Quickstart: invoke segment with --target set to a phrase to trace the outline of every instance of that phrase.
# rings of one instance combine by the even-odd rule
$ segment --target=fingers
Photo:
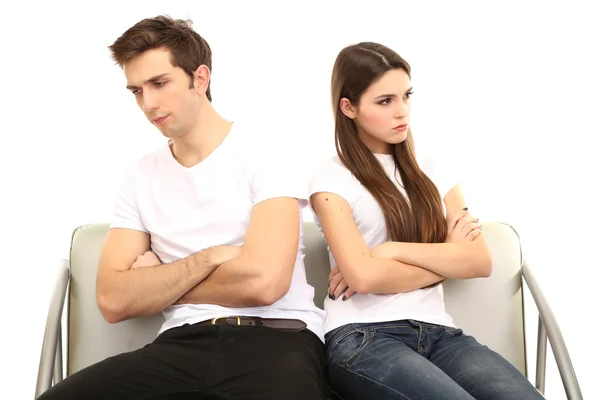
[[[463,234],[465,236],[473,230],[475,229],[479,229],[481,228],[481,224],[476,220],[478,219],[475,219],[471,221],[466,223],[465,224],[462,229],[457,232],[459,232]]]
[[[470,215],[468,211],[463,210],[457,215],[448,227],[448,231],[452,231],[459,230],[461,229],[466,218]]]
[[[342,294],[344,292],[348,289],[348,285],[346,283],[344,279],[341,279],[336,287],[330,287],[330,290],[333,289],[332,293],[333,295],[333,300],[338,299]]]
[[[330,299],[335,300],[341,297],[343,301],[348,299],[353,296],[356,292],[349,288],[349,287],[345,281],[341,272],[338,267],[334,267],[331,271],[329,275],[329,280],[328,295]]]
[[[355,294],[356,292],[349,288],[348,288],[345,293],[343,297],[342,298],[343,301],[345,301],[347,300]]]
[[[480,224],[475,224],[478,225],[471,230],[470,230],[465,237],[465,239],[471,241],[478,237],[482,232],[482,228]]]
[[[448,227],[449,231],[450,231],[454,230],[457,226],[457,225],[461,220],[464,216],[468,214],[468,207],[465,207],[454,217],[448,225]]]
[[[138,255],[135,260],[133,264],[131,265],[131,269],[139,268],[141,265],[141,259],[143,255]]]
[[[131,267],[131,269],[156,266],[161,264],[161,262],[154,252],[150,251],[146,251],[146,252],[137,256],[134,262]]]
[[[470,214],[467,210],[464,215],[460,218],[456,225],[455,229],[458,233],[464,231],[467,226],[471,223],[477,223],[479,219],[475,218],[472,214]]]
[[[344,279],[342,279],[339,283],[337,287],[333,290],[333,294],[330,294],[330,298],[333,300],[339,299],[341,295],[342,301],[346,301],[347,300],[355,294],[355,293],[356,292],[349,288]]]
[[[331,271],[329,275],[328,282],[328,284],[331,284],[331,282],[334,276],[338,274],[340,272],[338,267],[336,265]]]
[[[338,272],[338,273],[334,275],[329,284],[329,289],[330,299],[335,292],[335,291],[343,280],[343,276],[342,274]],[[339,290],[341,291],[344,289],[342,288]],[[334,296],[337,297],[337,296],[338,295]]]

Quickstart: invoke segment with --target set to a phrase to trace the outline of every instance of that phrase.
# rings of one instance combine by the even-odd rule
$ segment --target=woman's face
[[[391,153],[391,145],[400,143],[406,139],[410,121],[410,97],[412,93],[411,81],[408,74],[401,68],[388,71],[370,85],[360,98],[358,106],[352,106],[347,99],[342,99],[340,106],[345,115],[354,120],[357,126],[359,138],[373,153]]]

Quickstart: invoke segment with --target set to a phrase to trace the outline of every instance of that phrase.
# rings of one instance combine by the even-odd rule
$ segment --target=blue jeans
[[[349,324],[326,334],[327,358],[330,383],[334,391],[344,400],[357,399],[402,399],[406,400],[457,399],[500,400],[543,399],[543,397],[520,371],[502,357],[459,329],[409,320],[363,324]]]

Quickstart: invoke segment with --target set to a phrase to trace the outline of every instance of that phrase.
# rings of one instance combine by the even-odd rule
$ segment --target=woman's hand
[[[454,243],[462,241],[472,241],[480,235],[482,231],[482,226],[477,218],[473,217],[467,209],[463,209],[461,213],[453,220],[448,225],[448,234],[445,243]]]
[[[353,290],[349,288],[345,281],[341,272],[337,266],[331,270],[329,277],[329,299],[336,300],[343,292],[342,301],[345,301],[355,294]]]

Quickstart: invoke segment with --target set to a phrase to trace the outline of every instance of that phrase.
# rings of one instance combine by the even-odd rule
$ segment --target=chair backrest
[[[491,252],[493,263],[493,273],[488,279],[448,280],[443,283],[446,309],[453,318],[456,325],[463,329],[465,333],[473,336],[481,343],[486,345],[500,354],[527,376],[526,363],[523,296],[522,291],[522,258],[520,241],[518,236],[511,226],[501,223],[483,223],[483,232]]]
[[[465,333],[474,335],[479,341],[498,352],[525,373],[525,356],[520,269],[521,257],[518,236],[508,225],[497,223],[486,223],[483,228],[492,252],[494,263],[494,272],[490,278],[464,281],[445,281],[444,286],[447,309]],[[70,258],[71,276],[68,309],[67,375],[71,375],[81,369],[110,356],[140,348],[153,340],[163,320],[162,314],[129,320],[111,325],[104,320],[97,306],[95,293],[97,267],[102,244],[108,230],[108,224],[93,224],[77,228],[73,234]],[[322,308],[327,291],[329,264],[326,241],[313,222],[306,222],[304,226],[307,280],[315,289],[315,304]]]
[[[109,228],[109,224],[94,224],[82,226],[76,229],[73,235],[70,256],[70,267],[71,273],[68,310],[67,376],[106,358],[120,353],[137,349],[153,341],[164,319],[161,313],[148,317],[135,318],[115,324],[107,323],[100,312],[96,302],[96,277],[99,258],[102,245]]]

